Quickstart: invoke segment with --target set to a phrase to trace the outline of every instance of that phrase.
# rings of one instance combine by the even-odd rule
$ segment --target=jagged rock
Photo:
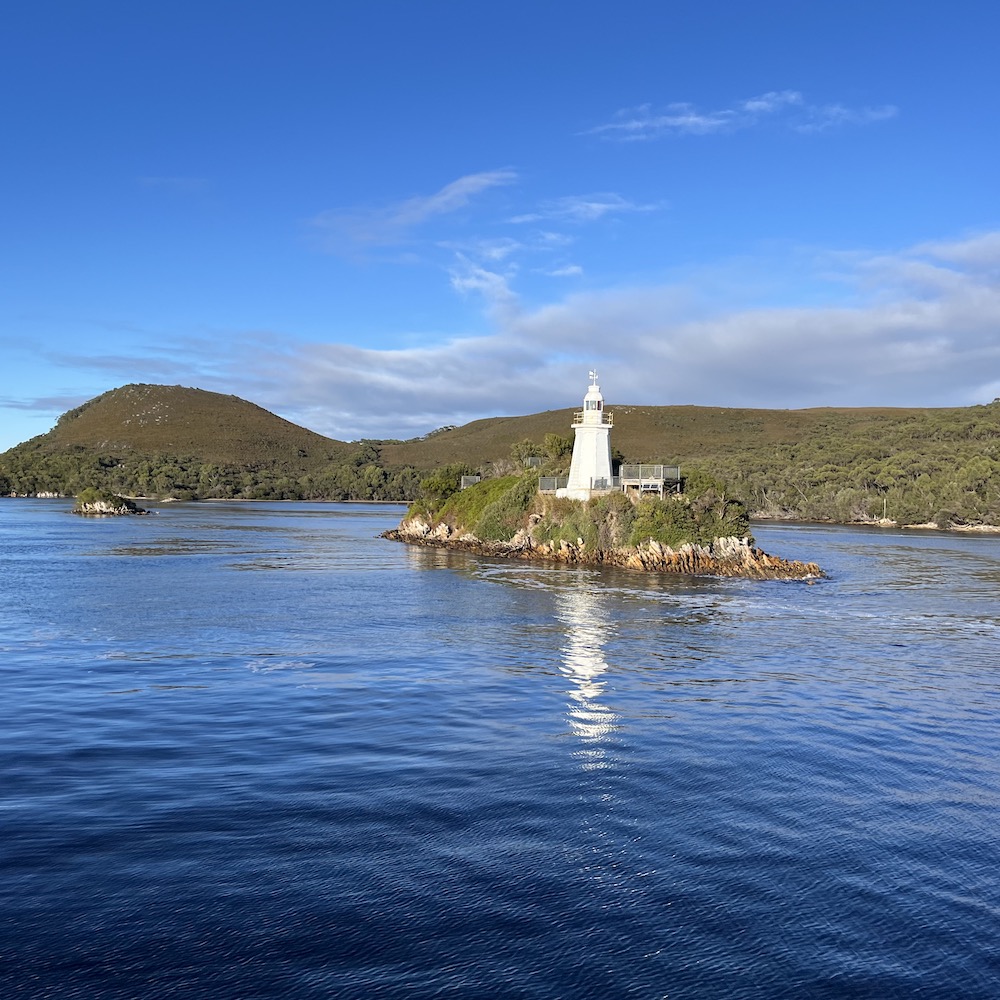
[[[577,564],[605,565],[649,572],[663,572],[689,575],[776,579],[811,580],[825,576],[818,564],[784,559],[770,555],[751,545],[748,539],[734,537],[716,538],[710,546],[684,544],[676,550],[652,540],[636,546],[588,550],[582,539],[576,544],[563,540],[556,544],[535,541],[528,530],[522,529],[508,542],[482,540],[468,533],[457,537],[447,525],[440,524],[432,528],[425,522],[417,518],[403,521],[398,527],[381,534],[384,538],[416,544],[454,548],[486,555]]]

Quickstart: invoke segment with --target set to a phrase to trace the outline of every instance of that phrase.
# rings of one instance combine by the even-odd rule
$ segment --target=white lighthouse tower
[[[570,471],[567,486],[557,490],[557,496],[583,500],[589,499],[594,491],[607,492],[612,486],[612,474],[610,436],[612,416],[604,410],[604,400],[597,382],[597,372],[590,371],[591,382],[584,399],[584,409],[575,414],[572,426],[575,434]]]

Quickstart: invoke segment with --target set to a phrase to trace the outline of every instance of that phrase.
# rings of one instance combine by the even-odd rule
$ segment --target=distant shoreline
[[[933,523],[900,524],[891,520],[853,521],[844,522],[752,514],[751,522],[763,524],[795,524],[890,529],[909,531],[933,531],[963,534],[990,535],[1000,534],[1000,525],[953,525],[943,528]],[[138,495],[126,497],[131,500],[162,504],[186,503],[193,504],[232,503],[247,504],[258,503],[281,504],[307,503],[312,504],[357,504],[387,506],[409,507],[412,501],[343,499],[287,499],[225,498],[219,497],[189,500],[172,497],[159,498]],[[74,499],[70,496],[17,496],[3,495],[0,499]]]
[[[159,499],[150,497],[135,496],[128,499],[139,500],[150,503],[161,503],[172,504],[176,503],[197,504],[220,503],[248,503],[291,504],[295,503],[324,504],[355,504],[397,506],[409,507],[410,501],[368,500],[289,499],[226,498],[210,498],[187,500],[172,497],[168,497]]]
[[[881,529],[915,530],[949,532],[968,534],[1000,534],[1000,525],[954,525],[944,528],[932,522],[925,523],[903,524],[890,520],[854,521],[845,522],[822,520],[810,520],[794,517],[770,516],[753,513],[750,518],[752,523],[769,524],[783,524],[822,525],[852,527],[867,527]]]
[[[347,499],[343,500],[313,499],[301,499],[293,500],[279,499],[233,498],[208,498],[196,500],[180,500],[176,498],[168,498],[158,501],[148,498],[135,498],[139,499],[146,499],[151,502],[215,503],[280,503],[355,504],[401,506],[408,507],[412,501],[367,500]]]

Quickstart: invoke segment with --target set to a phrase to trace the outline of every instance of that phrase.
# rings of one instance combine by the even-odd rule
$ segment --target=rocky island
[[[147,510],[139,507],[131,500],[106,490],[87,488],[78,495],[72,513],[87,516],[123,516],[148,514]]]
[[[742,504],[728,498],[713,484],[697,495],[684,494],[633,499],[618,491],[584,501],[538,493],[538,477],[529,473],[486,480],[438,500],[414,503],[398,526],[381,534],[385,538],[419,545],[450,548],[491,556],[584,565],[602,565],[651,572],[773,580],[815,580],[825,575],[819,565],[780,558],[758,550],[749,531],[749,519]]]
[[[785,560],[760,551],[753,544],[745,504],[731,497],[723,483],[708,475],[682,477],[679,466],[621,463],[615,472],[610,439],[614,416],[606,410],[596,371],[591,371],[582,409],[575,414],[571,425],[574,435],[568,476],[549,475],[537,464],[516,474],[489,477],[440,474],[421,482],[424,499],[414,504],[398,527],[382,534],[385,538],[418,544],[454,548],[490,555],[576,564],[606,565],[646,571],[761,579],[814,579],[825,575],[816,564]]]

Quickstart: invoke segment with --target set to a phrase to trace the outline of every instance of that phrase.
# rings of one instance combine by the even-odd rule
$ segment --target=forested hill
[[[901,524],[1000,525],[1000,399],[990,404],[959,408],[823,408],[784,410],[683,406],[636,406],[607,404],[614,420],[611,445],[626,461],[680,464],[683,471],[707,473],[723,480],[755,515],[844,522],[889,519]],[[571,435],[572,409],[519,417],[485,420],[443,430],[423,440],[384,445],[384,459],[424,468],[463,462],[479,467],[510,454],[511,444],[545,441],[547,435]]]
[[[52,430],[0,454],[0,492],[27,495],[41,493],[76,494],[89,486],[133,495],[190,498],[322,498],[407,499],[417,491],[420,477],[415,470],[385,470],[376,445],[333,440],[297,425],[239,397],[179,386],[133,384],[111,390],[62,415]]]
[[[346,443],[325,438],[236,397],[186,388],[142,385],[115,389],[62,416],[53,430],[0,455],[0,493],[77,492],[88,485],[148,496],[409,500],[419,496],[421,479],[433,472],[500,474],[513,470],[527,454],[543,455],[548,473],[566,466],[573,410],[557,410],[524,416],[492,418],[434,431],[418,439]],[[1000,400],[984,406],[932,409],[900,408],[768,410],[717,407],[608,405],[615,418],[611,442],[617,455],[631,462],[664,462],[721,479],[755,514],[839,521],[890,519],[901,523],[1000,524]]]

